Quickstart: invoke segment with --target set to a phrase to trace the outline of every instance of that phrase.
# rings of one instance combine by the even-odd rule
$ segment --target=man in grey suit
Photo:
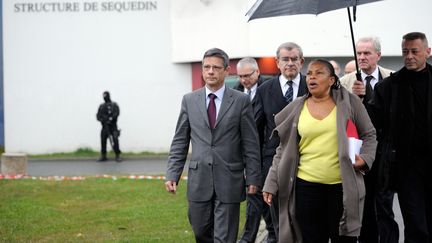
[[[225,86],[224,79],[229,73],[229,58],[225,52],[216,47],[205,52],[202,63],[202,75],[205,82],[205,87],[187,94],[183,98],[175,133],[171,146],[168,162],[165,186],[167,191],[175,193],[184,167],[190,142],[192,146],[192,152],[189,164],[187,185],[188,211],[189,220],[195,235],[196,242],[235,242],[237,237],[239,225],[240,202],[244,201],[246,197],[246,187],[249,194],[256,193],[261,177],[259,142],[251,105],[249,97],[245,94]]]

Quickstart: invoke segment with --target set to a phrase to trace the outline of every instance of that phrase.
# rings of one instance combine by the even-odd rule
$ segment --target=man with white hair
[[[398,226],[394,218],[394,214],[392,208],[394,193],[393,191],[389,191],[379,187],[378,182],[378,172],[379,154],[377,154],[376,159],[373,166],[368,173],[364,176],[366,189],[366,194],[361,233],[358,242],[367,243],[382,242],[398,242],[399,232]],[[363,99],[363,103],[369,111],[368,101],[372,99],[375,85],[383,79],[389,76],[393,71],[379,66],[378,63],[381,57],[381,45],[378,37],[364,37],[359,39],[356,45],[357,59],[361,75],[361,80],[357,80],[355,72],[347,74],[340,79],[341,85],[345,87],[349,91],[357,95]]]
[[[234,89],[238,90],[245,93],[249,96],[252,101],[255,96],[256,92],[259,85],[261,85],[265,80],[260,76],[260,72],[257,61],[251,57],[245,57],[240,60],[237,64],[237,73],[239,80],[234,87]]]

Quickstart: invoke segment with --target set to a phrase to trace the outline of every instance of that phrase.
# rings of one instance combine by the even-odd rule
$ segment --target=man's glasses
[[[205,65],[201,67],[204,69],[202,70],[207,71],[211,71],[209,70],[213,69],[213,71],[218,72],[222,71],[225,68],[221,66],[211,65]]]
[[[253,71],[249,74],[242,75],[238,75],[239,79],[244,79],[249,78],[254,74],[256,70]]]

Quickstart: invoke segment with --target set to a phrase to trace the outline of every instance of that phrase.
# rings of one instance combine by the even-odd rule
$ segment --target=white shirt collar
[[[225,85],[223,85],[220,89],[214,92],[210,90],[207,86],[205,86],[206,94],[206,98],[208,98],[208,95],[211,93],[215,94],[217,97],[217,98],[222,100],[223,99],[223,95],[225,90]]]
[[[287,82],[288,81],[289,81],[284,75],[280,75],[279,78],[280,83],[281,87],[285,86]],[[295,86],[299,86],[300,80],[300,73],[298,73],[296,77],[292,80]]]
[[[373,76],[374,79],[377,80],[379,79],[379,70],[378,65],[377,65],[374,71],[369,75],[365,73],[362,70],[361,72],[362,80],[366,80],[364,79],[368,76]]]
[[[258,84],[259,83],[255,83],[255,86],[254,84],[250,90],[251,90],[251,93],[254,93],[256,91]],[[244,88],[244,93],[247,93],[247,88]]]

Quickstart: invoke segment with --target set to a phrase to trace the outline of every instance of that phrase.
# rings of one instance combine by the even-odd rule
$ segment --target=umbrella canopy
[[[255,19],[290,15],[307,14],[318,14],[338,9],[347,8],[348,12],[348,17],[350,26],[352,43],[353,46],[357,72],[357,79],[360,75],[355,47],[354,36],[352,25],[351,14],[349,7],[353,7],[354,22],[355,18],[356,6],[358,5],[380,1],[382,0],[258,0],[246,14],[249,18],[249,21]]]
[[[330,11],[373,2],[382,1],[380,0],[258,0],[251,8],[246,15],[249,16],[249,20],[271,17],[291,15],[306,14],[318,14]]]

